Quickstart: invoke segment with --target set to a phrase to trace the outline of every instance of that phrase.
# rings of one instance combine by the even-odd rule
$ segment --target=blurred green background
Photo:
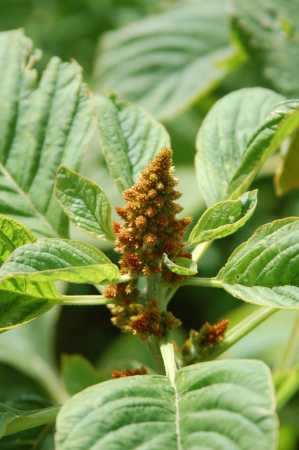
[[[191,8],[203,7],[203,1],[186,2],[155,0],[0,0],[0,31],[24,27],[27,36],[33,39],[35,46],[43,50],[43,59],[36,64],[40,72],[52,56],[57,55],[64,60],[75,59],[84,68],[84,78],[94,90],[100,91],[104,88],[114,88],[120,97],[139,102],[143,107],[151,104],[144,90],[148,89],[157,97],[156,88],[164,77],[170,77],[177,67],[175,62],[160,61],[163,71],[152,55],[147,56],[153,61],[145,69],[138,66],[151,47],[151,41],[143,30],[143,20],[165,20],[165,35],[152,45],[159,45],[165,39],[176,39],[174,58],[182,58],[183,64],[191,58],[207,58],[216,50],[224,70],[219,74],[211,74],[202,66],[196,76],[200,78],[201,91],[194,89],[193,99],[180,105],[169,114],[173,104],[167,99],[149,106],[150,112],[163,122],[171,137],[176,174],[181,180],[179,187],[184,194],[180,202],[186,206],[184,214],[193,215],[195,223],[206,207],[196,182],[194,171],[195,139],[202,120],[215,101],[233,90],[256,85],[273,89],[291,98],[299,94],[298,76],[299,62],[298,40],[299,2],[271,0],[263,2],[236,1],[234,12],[223,2],[212,0],[206,12],[209,28],[221,30],[214,48],[209,47],[209,34],[193,32],[192,43],[198,39],[198,46],[205,47],[204,56],[192,52],[192,45],[188,45],[188,54],[184,60],[185,47],[180,42],[180,21],[167,25],[167,13],[175,7],[184,8],[187,3]],[[104,307],[64,307],[53,323],[55,329],[55,357],[59,366],[61,354],[81,353],[99,369],[125,366],[124,359],[151,364],[146,346],[133,336],[124,336],[110,323],[110,311]],[[251,236],[258,226],[282,217],[299,215],[298,189],[278,199],[273,188],[273,178],[279,159],[276,155],[269,160],[251,187],[259,189],[257,210],[249,222],[235,234],[214,243],[199,264],[199,276],[214,276],[235,248]],[[169,307],[183,321],[183,327],[175,336],[181,344],[192,327],[197,330],[207,321],[213,323],[226,316],[234,324],[254,309],[233,298],[222,290],[188,287],[178,290]],[[293,317],[292,311],[277,314],[229,351],[231,356],[262,358],[271,366],[275,364],[275,359],[288,335]],[[95,136],[83,162],[81,173],[102,185],[113,206],[122,201],[106,168],[99,141]],[[281,410],[281,450],[292,450],[298,448],[299,395]],[[121,41],[125,49],[140,38],[143,43],[138,51],[126,60],[121,45],[118,54],[114,48]],[[67,292],[74,294],[94,294],[92,286],[70,285]],[[99,244],[71,227],[71,237]],[[118,258],[109,244],[100,246],[114,262]],[[178,80],[174,88],[180,90],[184,81]],[[187,81],[186,93],[190,87],[193,81]],[[147,86],[145,75],[152,79]],[[107,80],[116,80],[111,86]],[[136,82],[136,92],[131,93]],[[165,113],[168,100],[169,106]]]

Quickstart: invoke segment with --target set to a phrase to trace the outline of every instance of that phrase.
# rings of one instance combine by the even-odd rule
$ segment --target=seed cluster
[[[162,266],[162,257],[164,252],[171,258],[183,256],[191,258],[190,254],[183,249],[184,245],[182,239],[188,226],[191,222],[191,217],[177,219],[176,215],[184,208],[175,202],[182,194],[174,189],[180,180],[173,177],[172,152],[169,148],[163,148],[156,157],[139,176],[137,184],[122,193],[126,205],[116,207],[117,214],[124,220],[124,226],[115,221],[113,225],[116,236],[115,250],[122,255],[119,262],[121,269],[121,273],[139,277],[162,273],[163,277],[168,281],[173,281],[181,278]],[[125,283],[111,285],[104,291],[104,295],[108,298],[116,300],[116,304],[112,305],[113,323],[125,331],[132,331],[139,334],[143,340],[151,334],[160,337],[180,322],[169,312],[164,311],[160,312],[157,300],[153,298],[147,306],[138,303],[139,292],[137,287],[138,279]]]

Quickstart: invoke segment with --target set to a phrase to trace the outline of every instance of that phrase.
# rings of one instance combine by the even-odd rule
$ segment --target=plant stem
[[[192,259],[196,262],[198,262],[204,254],[208,249],[213,242],[213,240],[205,242],[204,242],[200,244],[195,247],[192,253]]]
[[[283,347],[278,359],[276,363],[274,368],[275,372],[281,371],[285,371],[292,367],[293,362],[297,351],[299,346],[299,314],[297,311],[296,314],[291,331],[289,338]]]
[[[61,406],[54,406],[52,407],[46,408],[43,410],[38,410],[27,415],[22,415],[17,417],[10,423],[8,423],[4,432],[3,436],[9,435],[32,428],[54,422],[58,412]]]
[[[116,303],[115,300],[106,298],[102,295],[81,295],[77,296],[60,296],[62,297],[60,301],[59,300],[59,304],[64,305],[75,305],[79,306],[83,305],[84,306],[88,305],[92,306],[97,305],[105,305],[113,303]]]
[[[192,278],[188,278],[183,281],[178,285],[181,286],[199,286],[208,287],[221,288],[222,286],[221,282],[220,282],[215,278],[194,277],[193,277]]]
[[[298,369],[292,369],[288,374],[287,378],[283,383],[278,389],[276,393],[277,405],[277,410],[281,409],[292,397],[298,390],[299,386],[299,376]]]
[[[155,364],[158,373],[162,375],[165,375],[165,369],[161,352],[159,340],[154,335],[150,335],[148,339],[147,340],[147,344]]]
[[[279,310],[275,308],[261,307],[247,317],[229,331],[227,333],[223,341],[209,351],[209,349],[203,358],[194,358],[187,364],[192,364],[199,361],[206,360],[211,360],[216,358],[226,351],[232,346],[272,315]]]
[[[170,380],[173,385],[174,383],[175,377],[175,373],[177,370],[175,359],[173,344],[169,342],[168,343],[166,338],[160,341],[160,348],[165,368],[166,375]]]

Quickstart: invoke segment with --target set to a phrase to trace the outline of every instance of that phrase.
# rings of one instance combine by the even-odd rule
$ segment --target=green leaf
[[[111,378],[111,371],[106,370],[100,371],[96,370],[92,365],[87,359],[80,355],[74,354],[76,355],[62,355],[61,366],[61,375],[66,388],[70,395],[74,395],[79,392],[88,387],[99,383],[107,380]]]
[[[2,266],[0,270],[0,280],[21,279],[24,281],[36,281],[41,282],[63,280],[76,283],[106,284],[116,282],[119,278],[119,270],[101,251],[90,245],[79,241],[74,241],[59,239],[41,239],[36,243],[32,244],[28,244],[18,248]]]
[[[276,192],[277,195],[281,196],[295,189],[299,189],[299,175],[298,177],[299,169],[299,127],[292,137],[290,144],[286,152],[282,154],[281,162],[276,174],[274,181]]]
[[[191,259],[183,257],[173,258],[171,261],[165,253],[164,252],[163,259],[163,263],[170,271],[179,275],[183,275],[187,276],[194,275],[197,273],[197,264]]]
[[[112,175],[120,191],[131,188],[137,181],[139,173],[150,163],[161,149],[166,146],[170,147],[170,138],[164,127],[156,121],[142,108],[134,104],[123,101],[118,101],[115,97],[107,98],[103,96],[97,96],[96,101],[98,109],[98,120],[100,137],[107,164]]]
[[[111,206],[104,192],[97,184],[73,171],[61,166],[58,170],[56,179],[55,192],[56,197],[64,211],[69,217],[72,222],[79,228],[96,238],[114,241],[115,237],[111,224]]]
[[[233,2],[233,22],[234,34],[237,34],[243,46],[250,56],[250,62],[253,69],[253,75],[260,77],[257,81],[259,85],[266,85],[290,98],[299,98],[299,88],[297,80],[299,66],[299,62],[297,57],[299,33],[299,14],[297,2],[286,2],[279,0],[263,0],[263,2],[256,0],[249,2],[245,0],[237,0]]]
[[[260,361],[237,360],[233,361],[217,361],[193,365],[177,371],[173,386],[167,377],[158,375],[129,377],[105,382],[85,390],[68,401],[61,409],[58,415],[56,440],[57,450],[85,450],[89,448],[111,450],[116,448],[153,450],[160,449],[179,450],[204,449],[251,450],[255,448],[262,450],[272,450],[276,449],[277,431],[277,421],[275,417],[273,388],[269,369]]]
[[[54,406],[38,410],[30,410],[26,411],[14,408],[13,408],[2,403],[0,405],[0,437],[12,434],[28,429],[53,422],[54,422],[57,414],[61,406]]]
[[[226,5],[222,0],[215,0],[208,5],[204,0],[198,1],[186,1],[158,14],[138,21],[120,30],[108,33],[101,39],[96,58],[94,77],[99,88],[109,88],[116,89],[120,97],[140,104],[157,117],[164,120],[176,116],[192,103],[212,89],[232,70],[242,61],[240,50],[230,44],[230,28]]]
[[[17,247],[19,247],[27,243],[36,241],[35,237],[28,228],[23,225],[19,222],[11,218],[4,216],[0,214],[0,267],[3,263]]]
[[[39,83],[36,70],[31,68],[34,62],[34,55],[32,42],[24,36],[21,30],[0,33],[0,96],[1,100],[0,125],[0,213],[15,217],[23,222],[32,230],[48,237],[68,236],[68,220],[59,206],[54,196],[55,173],[61,163],[73,169],[77,170],[95,126],[92,98],[86,86],[82,82],[81,67],[76,63],[62,63],[59,58],[52,58]]]
[[[207,209],[201,217],[198,222],[189,235],[188,244],[194,246],[207,241],[224,237],[233,233],[243,226],[252,215],[257,205],[257,190],[243,194],[238,200],[231,200],[220,202]]]
[[[54,306],[55,301],[60,297],[52,283],[32,283],[21,280],[10,279],[0,283],[0,332],[13,328],[17,325],[31,320],[37,316],[46,312]],[[29,229],[19,222],[11,218],[0,215],[0,262],[6,261],[15,249],[29,243],[35,243],[36,239]]]
[[[294,131],[299,122],[298,101],[288,101],[283,103],[283,97],[269,90],[260,88],[246,88],[229,94],[221,99],[212,107],[202,124],[196,140],[197,153],[195,162],[196,166],[198,183],[203,193],[206,203],[210,206],[229,197],[237,197],[247,190],[253,179],[264,162],[283,140]]]
[[[288,218],[275,221],[260,227],[250,239],[235,250],[224,267],[220,270],[215,280],[219,287],[222,287],[232,295],[243,300],[260,305],[281,308],[299,308],[299,218]]]

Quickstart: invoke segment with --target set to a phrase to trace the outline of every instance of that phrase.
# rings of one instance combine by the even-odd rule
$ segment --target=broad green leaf
[[[233,233],[243,226],[252,215],[257,205],[257,190],[243,194],[238,200],[231,200],[220,202],[207,209],[201,217],[198,222],[189,235],[188,244],[194,246],[203,242],[227,236]]]
[[[101,39],[97,53],[94,77],[98,88],[116,89],[120,97],[140,104],[157,117],[164,120],[176,116],[201,96],[205,94],[212,89],[232,70],[240,63],[243,57],[238,49],[230,43],[230,28],[226,3],[221,0],[216,0],[208,4],[203,0],[196,1],[186,1],[158,14],[138,21],[120,30],[108,33]]]
[[[193,365],[177,371],[173,386],[167,377],[159,375],[151,376],[137,376],[108,381],[89,388],[69,400],[61,409],[58,415],[56,440],[57,450],[115,449],[119,448],[153,450],[161,449],[176,450],[206,449],[247,450],[254,448],[261,450],[272,450],[276,449],[277,431],[277,422],[275,417],[273,388],[269,369],[260,361],[236,360],[234,361],[217,361]]]
[[[31,68],[34,62],[34,54],[32,42],[24,36],[21,30],[0,33],[0,96],[1,100],[0,123],[0,212],[22,221],[32,230],[48,237],[68,236],[68,220],[59,206],[54,196],[55,173],[60,164],[64,164],[70,168],[77,170],[94,128],[94,115],[92,98],[82,80],[81,67],[75,63],[62,63],[59,58],[52,58],[39,83],[36,70]]]
[[[37,243],[25,245],[16,249],[9,259],[3,264],[0,270],[0,280],[5,279],[7,284],[13,277],[17,282],[20,277],[24,282],[29,281],[41,282],[63,280],[75,283],[107,284],[119,280],[119,270],[101,251],[90,245],[79,241],[74,241],[59,239],[40,239]]]
[[[280,166],[276,174],[274,181],[276,191],[277,195],[281,196],[287,193],[292,190],[299,188],[299,127],[292,137],[290,144],[286,152],[282,156]]]
[[[250,56],[250,61],[253,72],[252,76],[257,76],[259,84],[263,83],[290,98],[299,98],[299,87],[297,81],[299,67],[298,52],[299,26],[299,13],[297,1],[265,0],[261,1],[257,0],[253,0],[249,2],[246,0],[234,0],[232,9],[234,34],[238,36],[243,46]]]
[[[30,242],[35,242],[36,240],[35,236],[30,232],[30,230],[17,221],[11,218],[0,215],[0,267],[4,262],[16,248]]]
[[[61,376],[66,388],[70,395],[74,395],[79,392],[88,387],[110,379],[112,376],[110,371],[106,370],[100,371],[96,370],[88,360],[82,356],[77,354],[75,355],[62,355],[61,366]]]
[[[53,422],[54,422],[57,414],[61,406],[54,406],[38,410],[30,410],[26,411],[19,409],[17,409],[1,403],[0,406],[0,437],[12,434],[28,429]]]
[[[97,184],[73,171],[61,166],[58,170],[56,179],[55,192],[56,197],[64,211],[69,217],[72,222],[79,228],[96,238],[114,241],[115,237],[111,224],[111,206],[104,192]]]
[[[165,253],[164,252],[163,259],[163,263],[170,271],[179,275],[183,275],[188,276],[195,275],[197,272],[197,264],[191,259],[183,257],[174,258],[173,257],[171,261]]]
[[[54,306],[55,302],[60,297],[52,283],[32,283],[21,280],[11,279],[0,283],[0,332],[13,328],[17,325],[31,320],[37,316],[46,312]],[[11,218],[0,215],[0,263],[7,260],[13,251],[23,245],[36,242],[35,236],[31,233],[29,229],[19,222]]]
[[[288,218],[275,221],[260,227],[249,240],[238,247],[229,258],[227,263],[219,272],[215,280],[219,287],[223,288],[235,297],[246,301],[264,306],[283,308],[299,308],[299,218]]]
[[[96,99],[98,114],[98,123],[101,142],[107,164],[112,175],[120,191],[131,188],[137,181],[139,173],[150,163],[161,149],[166,146],[170,146],[170,138],[164,127],[155,120],[142,108],[134,104],[123,101],[118,101],[113,95],[109,98],[102,96],[97,96]]]
[[[212,107],[202,124],[196,140],[197,153],[195,162],[198,182],[208,207],[231,196],[237,197],[247,190],[254,177],[265,160],[286,137],[294,131],[299,122],[298,101],[288,101],[283,103],[283,97],[269,90],[261,88],[245,88],[231,93],[221,99]]]

